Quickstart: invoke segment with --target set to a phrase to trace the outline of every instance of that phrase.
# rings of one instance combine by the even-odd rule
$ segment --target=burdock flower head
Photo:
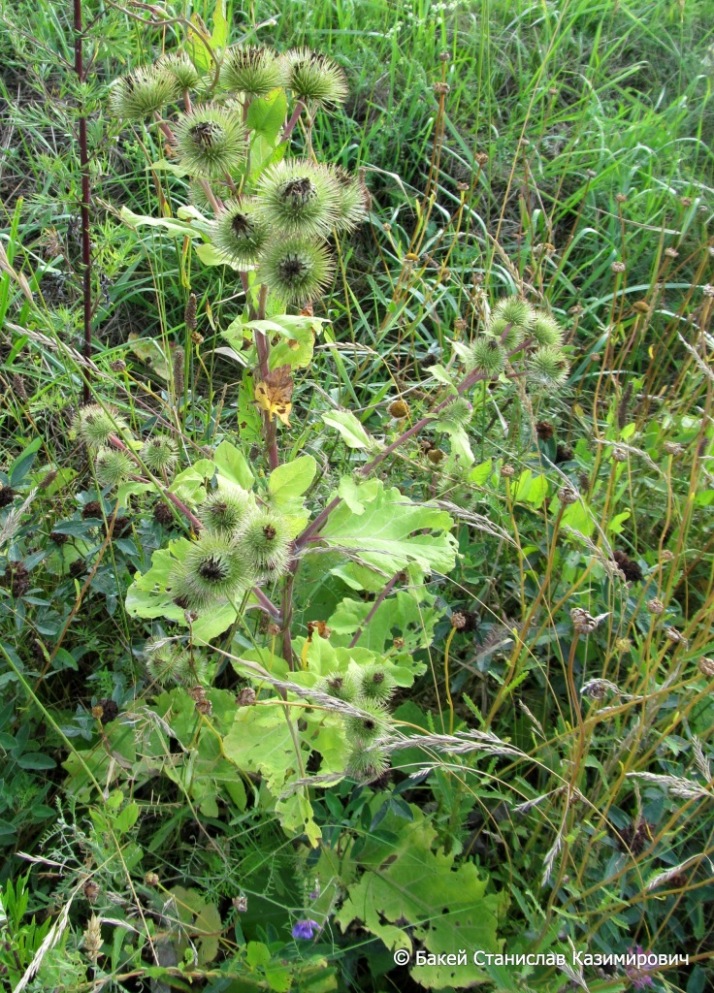
[[[186,55],[170,53],[159,58],[155,64],[155,68],[167,74],[173,79],[175,94],[180,95],[195,88],[201,79],[199,73],[194,65]]]
[[[326,107],[333,107],[343,102],[346,98],[348,90],[345,75],[341,68],[326,56],[306,49],[298,49],[287,52],[283,58],[287,73],[286,85],[291,90],[294,97],[306,104],[314,104]]]
[[[221,212],[212,224],[211,234],[213,243],[220,252],[232,261],[241,266],[251,266],[255,264],[267,240],[267,230],[253,200],[245,199],[241,201],[229,201],[225,206],[225,210]]]
[[[345,732],[348,739],[356,749],[361,746],[372,746],[382,741],[386,734],[388,726],[388,715],[385,705],[381,700],[373,698],[361,698],[354,702],[364,712],[363,716],[350,716],[345,719]]]
[[[161,66],[139,68],[115,81],[112,87],[110,98],[111,109],[121,119],[132,121],[141,121],[159,112],[174,99],[176,92],[176,82],[173,76]]]
[[[271,292],[288,304],[302,305],[316,298],[329,283],[333,272],[333,261],[327,248],[323,243],[298,237],[284,239],[276,238],[267,245],[259,264],[258,279],[266,285]]]
[[[307,237],[326,237],[340,219],[340,193],[337,181],[326,167],[302,160],[281,162],[268,169],[262,177],[256,196],[258,207],[264,222],[273,235],[301,235]]]
[[[201,523],[208,531],[216,533],[226,538],[235,538],[243,531],[254,509],[253,499],[248,492],[239,487],[231,485],[224,485],[209,495],[198,508],[197,515]]]
[[[476,339],[471,348],[469,363],[473,368],[495,378],[503,369],[505,364],[505,356],[502,346],[496,338],[482,334]]]
[[[210,666],[205,656],[195,651],[190,651],[180,643],[164,639],[150,644],[145,647],[147,672],[151,680],[163,686],[173,683],[189,686],[204,684],[208,681]]]
[[[104,409],[100,404],[90,404],[79,409],[75,425],[76,429],[88,448],[95,449],[105,445],[112,435],[122,436],[129,430],[125,420],[112,408]]]
[[[562,343],[564,335],[563,330],[557,320],[551,316],[541,311],[536,311],[534,320],[529,330],[529,334],[540,346],[557,346]]]
[[[177,445],[173,439],[165,435],[156,435],[147,440],[142,447],[140,455],[148,468],[154,473],[169,472],[173,470],[177,462]]]
[[[261,46],[235,46],[226,51],[220,72],[220,83],[226,90],[239,91],[250,97],[261,97],[285,83],[285,67],[274,52]]]
[[[542,346],[534,351],[530,357],[528,365],[528,376],[531,381],[546,386],[554,387],[562,385],[567,379],[569,369],[569,365],[563,352],[556,346]]]
[[[290,538],[284,518],[270,510],[262,510],[252,514],[242,531],[238,544],[241,553],[261,580],[269,581],[278,578],[288,566]]]
[[[178,152],[182,165],[196,177],[208,179],[217,178],[233,170],[245,154],[245,130],[238,113],[234,110],[213,105],[201,105],[180,117],[175,129]]]
[[[133,470],[134,466],[129,456],[122,451],[105,446],[98,450],[95,465],[96,476],[101,486],[107,486],[114,487],[126,480]]]
[[[488,333],[498,340],[504,348],[510,351],[519,345],[533,322],[533,310],[527,302],[517,297],[510,297],[498,302],[492,312],[488,325]]]
[[[350,231],[365,219],[369,208],[370,195],[364,183],[341,167],[335,167],[332,171],[338,196],[337,215],[333,226],[335,230]]]
[[[251,586],[254,580],[254,572],[234,544],[224,536],[213,533],[205,533],[189,549],[183,562],[176,567],[170,576],[169,587],[176,603],[186,609],[199,611],[217,601],[238,595]]]

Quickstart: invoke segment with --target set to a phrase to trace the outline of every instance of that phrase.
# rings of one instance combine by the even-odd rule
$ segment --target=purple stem
[[[381,604],[390,594],[397,582],[402,572],[398,570],[391,578],[379,594],[373,603],[371,608],[364,620],[353,636],[348,647],[355,648],[364,630],[372,620]]]
[[[87,121],[82,109],[78,120],[81,182],[81,221],[83,296],[84,359],[89,363],[91,356],[91,327],[92,317],[90,216],[91,200],[87,127]],[[81,85],[85,81],[85,72],[83,60],[83,39],[82,0],[74,0],[74,31],[75,71]],[[86,405],[91,399],[90,380],[90,368],[86,365],[83,392],[83,401]]]
[[[283,129],[282,140],[283,142],[287,141],[290,137],[306,105],[302,101],[298,101],[290,118]]]

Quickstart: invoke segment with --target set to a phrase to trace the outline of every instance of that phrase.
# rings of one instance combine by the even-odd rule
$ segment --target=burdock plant
[[[237,167],[244,157],[246,149],[246,131],[237,111],[216,105],[200,105],[179,118],[175,128],[176,141],[179,158],[184,168],[194,176],[205,179],[220,178]]]
[[[227,536],[217,533],[205,533],[189,549],[182,562],[175,567],[169,579],[168,586],[176,603],[188,610],[201,611],[215,603],[235,598],[246,591],[255,581],[255,571],[235,544]]]
[[[254,500],[250,494],[236,486],[225,485],[210,494],[198,508],[197,515],[201,523],[207,531],[213,532],[225,538],[231,539],[239,536],[245,528],[251,515],[255,508]]]
[[[284,84],[286,75],[285,66],[271,50],[260,46],[236,46],[228,49],[224,57],[220,72],[220,82],[223,88],[230,91],[238,91],[249,97],[262,97]]]
[[[321,241],[298,237],[284,239],[275,238],[269,242],[260,260],[258,271],[258,279],[279,299],[288,304],[301,305],[316,298],[327,285],[332,276],[334,265],[328,249]]]
[[[229,201],[212,224],[211,234],[214,245],[230,261],[245,268],[251,267],[256,263],[268,240],[268,227],[264,222],[254,199],[245,198],[241,201]]]
[[[178,459],[176,442],[171,438],[165,435],[156,435],[145,442],[141,449],[140,456],[150,470],[155,473],[167,473],[172,471],[176,465]]]
[[[282,162],[270,168],[262,177],[257,192],[257,205],[266,226],[273,232],[310,237],[326,237],[340,218],[340,190],[335,178],[325,167],[306,161],[299,160],[291,162]]]
[[[281,515],[269,510],[260,510],[249,518],[239,538],[238,547],[255,574],[262,580],[269,581],[279,578],[287,567],[289,559],[289,548],[290,540],[285,519]]]
[[[80,436],[90,450],[96,450],[106,444],[112,435],[122,436],[129,430],[126,421],[111,408],[104,408],[98,404],[90,404],[80,409],[76,419],[75,426]]]
[[[340,67],[325,55],[304,49],[289,51],[284,57],[287,73],[287,85],[294,97],[304,103],[319,105],[330,108],[343,103],[347,95],[347,86],[344,73]]]
[[[110,97],[111,108],[119,118],[130,121],[142,121],[162,111],[164,107],[176,97],[176,79],[166,68],[158,65],[137,69],[117,80],[113,85]]]

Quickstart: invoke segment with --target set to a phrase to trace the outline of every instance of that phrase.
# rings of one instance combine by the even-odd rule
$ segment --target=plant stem
[[[270,470],[276,469],[279,464],[279,455],[277,443],[277,426],[271,414],[267,411],[262,411],[264,437]],[[255,330],[254,337],[258,358],[260,379],[265,382],[269,373],[269,352],[270,348],[268,340],[265,334],[259,330]],[[267,297],[267,288],[263,284],[260,289],[258,308],[256,318],[260,320],[264,319]]]
[[[389,595],[402,574],[401,570],[393,575],[383,588],[373,603],[366,617],[353,636],[349,644],[348,648],[354,648],[359,641],[365,628],[370,624],[381,604]]]
[[[393,442],[357,471],[360,476],[366,477],[392,453],[413,437],[417,435],[432,421],[435,416],[454,402],[455,396],[451,395],[435,407],[433,411],[416,422]],[[302,549],[316,536],[331,514],[342,501],[342,497],[335,497],[302,532],[297,538],[295,544],[296,552]],[[488,374],[480,370],[472,370],[461,382],[456,389],[456,396],[461,396],[478,382],[488,378]],[[522,350],[524,346],[520,345],[514,352]]]
[[[305,105],[300,101],[298,101],[289,120],[285,125],[282,136],[282,141],[285,142],[289,139],[305,107]]]
[[[82,107],[79,117],[79,142],[81,185],[82,190],[81,201],[81,224],[84,344],[83,351],[84,358],[89,361],[91,357],[91,328],[92,316],[90,214],[91,200],[86,116]],[[74,35],[75,71],[80,85],[85,82],[85,72],[83,58],[83,39],[82,0],[74,0]],[[83,389],[83,401],[86,405],[91,399],[90,380],[91,374],[87,366]]]

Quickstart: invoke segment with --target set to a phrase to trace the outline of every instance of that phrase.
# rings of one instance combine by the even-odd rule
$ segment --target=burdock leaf
[[[454,523],[448,513],[427,504],[414,503],[396,488],[385,489],[381,481],[371,480],[357,487],[356,495],[364,506],[363,512],[357,516],[345,502],[334,510],[321,532],[321,536],[328,545],[350,551],[353,562],[341,568],[341,576],[355,562],[369,568],[379,575],[388,577],[414,563],[426,574],[434,572],[447,574],[455,567],[457,543],[450,531]],[[360,572],[359,582],[364,582],[364,572]]]
[[[353,921],[381,939],[392,952],[401,948],[411,951],[413,944],[405,926],[430,955],[440,956],[455,952],[455,934],[460,948],[498,953],[503,943],[497,937],[497,925],[504,912],[506,901],[502,894],[485,895],[488,881],[471,862],[456,867],[454,854],[447,855],[435,847],[436,832],[416,806],[410,806],[414,820],[407,822],[390,812],[382,823],[380,831],[391,839],[387,843],[376,836],[364,849],[361,860],[368,868],[357,884],[348,887],[348,897],[334,917],[344,932]],[[457,966],[423,964],[411,968],[412,977],[428,989],[464,988],[487,980],[486,972],[474,964],[471,954]]]

